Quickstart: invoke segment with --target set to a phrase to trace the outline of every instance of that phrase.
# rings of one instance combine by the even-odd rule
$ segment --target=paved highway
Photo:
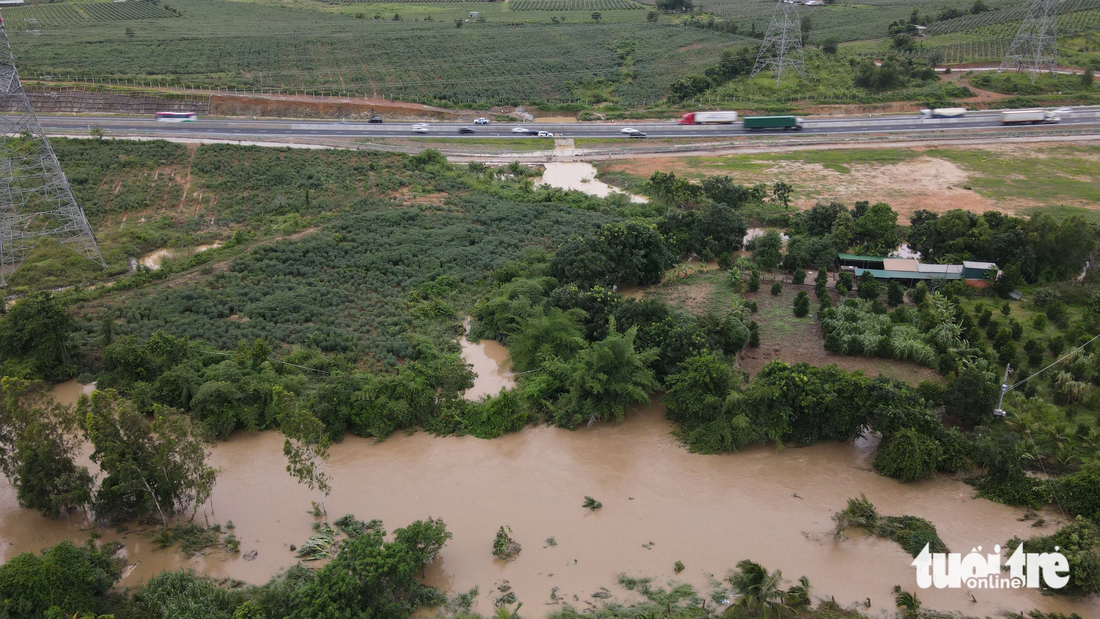
[[[965,117],[954,119],[923,119],[915,115],[833,118],[806,118],[803,131],[745,131],[739,123],[731,125],[679,125],[674,121],[638,123],[496,123],[481,126],[465,123],[429,123],[429,134],[413,133],[411,121],[374,124],[364,122],[210,119],[184,123],[157,122],[154,118],[67,116],[40,116],[39,121],[48,133],[83,133],[98,125],[107,135],[142,135],[203,138],[266,140],[324,138],[407,138],[412,137],[537,139],[532,136],[511,132],[516,127],[550,131],[557,137],[576,138],[628,138],[620,130],[627,126],[645,132],[650,138],[672,138],[695,137],[716,138],[746,135],[777,135],[899,133],[915,134],[944,131],[1015,129],[1001,125],[999,112],[969,112]],[[1100,107],[1081,107],[1064,116],[1058,126],[1083,129],[1096,128],[1100,134]],[[459,134],[459,127],[472,127],[474,134]]]

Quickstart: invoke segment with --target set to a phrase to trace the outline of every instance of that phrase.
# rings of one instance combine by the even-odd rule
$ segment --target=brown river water
[[[709,597],[711,578],[722,579],[739,560],[750,558],[793,579],[806,575],[816,595],[878,615],[894,616],[892,586],[917,590],[912,559],[894,542],[853,532],[839,541],[833,540],[831,515],[862,492],[885,514],[922,516],[932,521],[951,550],[966,553],[977,544],[988,548],[1015,535],[1026,537],[1038,531],[1017,520],[1024,511],[973,498],[972,488],[947,478],[904,485],[871,472],[874,443],[824,444],[806,448],[755,447],[736,454],[706,456],[689,453],[675,440],[659,406],[653,405],[620,422],[571,431],[541,426],[489,441],[468,437],[437,438],[423,433],[396,435],[381,443],[350,436],[334,448],[325,468],[334,481],[327,502],[332,520],[350,511],[361,519],[381,518],[390,531],[419,518],[441,517],[454,536],[427,572],[428,581],[455,593],[479,586],[478,612],[490,614],[498,586],[508,581],[528,616],[547,614],[552,587],[573,606],[586,609],[601,586],[610,589],[621,602],[637,599],[616,584],[618,574],[653,577],[659,586],[672,579],[689,583]],[[212,462],[223,470],[211,502],[195,520],[234,521],[242,555],[214,552],[187,560],[174,551],[156,550],[143,532],[103,531],[103,539],[124,541],[131,569],[121,584],[131,587],[161,570],[189,566],[211,575],[261,583],[296,561],[288,546],[304,542],[311,533],[310,501],[318,497],[286,474],[280,434],[239,432],[213,449]],[[966,590],[919,590],[924,607],[980,615],[1037,608],[1100,617],[1098,600],[1070,601],[1027,590],[974,591],[975,603]],[[12,487],[0,482],[0,556],[2,560],[67,539],[86,540],[88,526],[80,518],[51,520],[17,506]],[[503,564],[490,556],[493,536],[500,525],[509,525],[523,549],[515,561]],[[604,508],[592,513],[581,506],[586,494],[602,502]],[[672,571],[677,559],[687,567],[680,575]],[[257,550],[257,559],[248,562],[242,554]]]

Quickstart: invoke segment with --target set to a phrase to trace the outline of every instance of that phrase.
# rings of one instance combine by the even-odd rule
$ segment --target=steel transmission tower
[[[3,23],[0,18],[0,33],[4,47],[0,52],[0,110],[4,115],[0,117],[0,286],[6,286],[10,277],[39,242],[47,237],[106,267],[98,248],[94,234],[82,210],[77,203],[67,180],[21,85]]]
[[[777,85],[780,81],[785,67],[793,68],[804,79],[806,78],[801,36],[801,22],[796,3],[790,0],[780,0],[777,4],[750,77],[754,77],[762,71],[769,68],[774,70]]]
[[[1036,0],[1029,9],[997,73],[1014,67],[1018,72],[1028,71],[1033,84],[1040,73],[1047,69],[1053,74],[1056,68],[1057,56],[1057,37],[1056,32],[1057,10],[1057,0]]]

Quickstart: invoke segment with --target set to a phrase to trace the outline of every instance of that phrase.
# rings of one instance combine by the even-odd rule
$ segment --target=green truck
[[[775,129],[794,130],[802,130],[803,126],[803,120],[795,116],[760,116],[758,117],[745,117],[743,120],[743,127],[747,130]]]

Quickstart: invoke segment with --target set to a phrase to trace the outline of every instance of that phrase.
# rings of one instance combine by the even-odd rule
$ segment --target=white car
[[[412,126],[412,131],[416,133],[429,133],[429,125],[425,123],[417,123]]]
[[[474,124],[479,125],[486,125],[490,124],[490,122],[487,118],[483,117],[478,117],[474,122]]]
[[[540,131],[537,133],[537,137],[551,138],[555,137],[553,133],[548,131]]]
[[[1056,109],[1053,113],[1058,116],[1062,118],[1068,118],[1072,116],[1073,112],[1073,107],[1063,107]]]
[[[620,130],[621,133],[630,135],[631,134],[640,133],[640,131],[634,128],[630,127],[625,127]]]
[[[532,131],[523,127],[518,126],[511,129],[511,133],[524,134],[528,134]]]

